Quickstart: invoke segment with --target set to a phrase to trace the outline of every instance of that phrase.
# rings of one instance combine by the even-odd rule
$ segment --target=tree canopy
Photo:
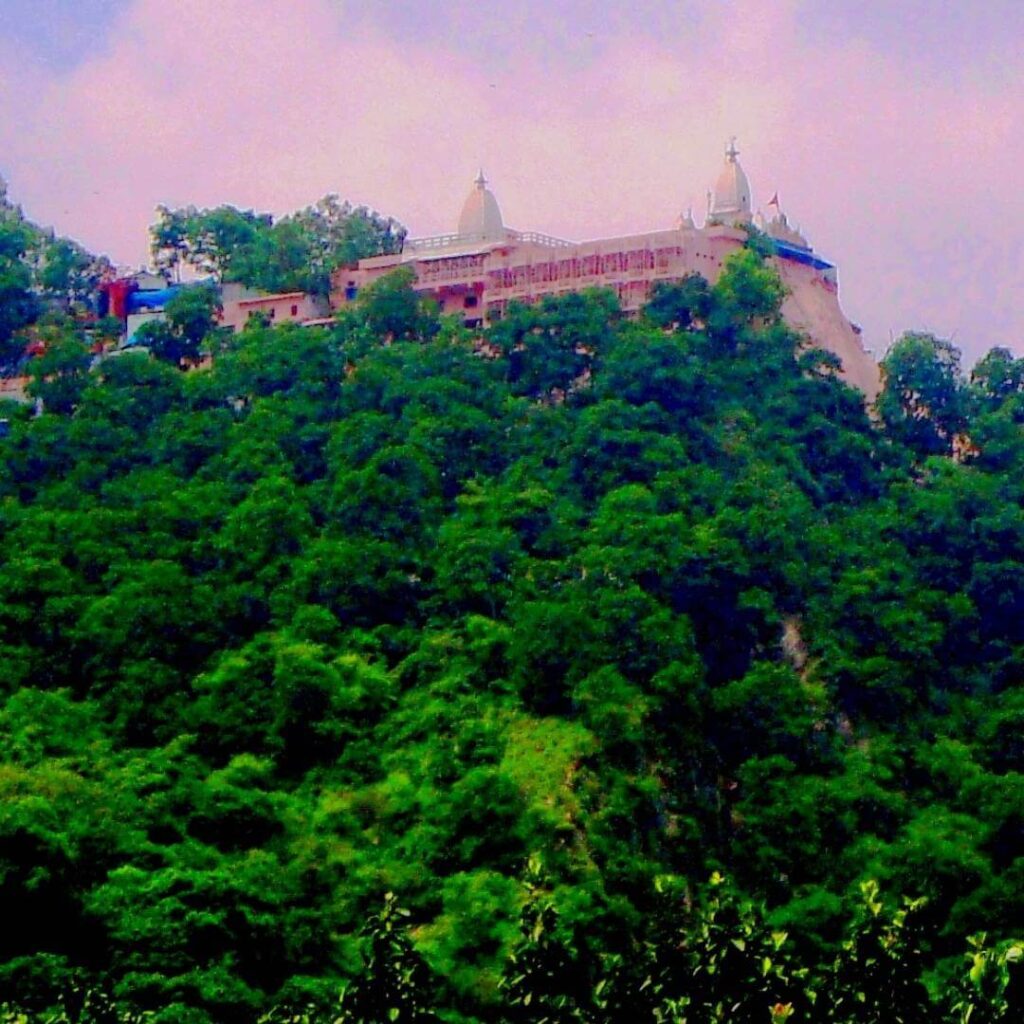
[[[469,333],[422,302],[401,275],[369,290],[328,328],[253,327],[227,339],[208,370],[131,351],[87,365],[80,339],[60,337],[35,375],[43,414],[13,418],[0,442],[0,909],[0,1002],[87,1021],[109,1009],[193,1024],[292,1019],[617,1020],[712,1022],[1010,1021],[1020,1019],[1019,937],[1024,931],[1024,697],[1016,690],[1024,657],[1024,370],[997,349],[966,379],[945,342],[912,335],[891,352],[877,420],[850,388],[805,355],[779,316],[782,286],[756,252],[731,257],[719,282],[662,290],[640,320],[622,318],[611,293],[596,291],[513,308],[494,327]],[[242,214],[218,220],[210,247],[269,226]],[[187,339],[191,310],[171,322]]]
[[[340,201],[336,195],[327,195],[315,204],[293,214],[275,220],[272,215],[240,210],[228,205],[210,209],[157,207],[158,220],[150,228],[152,254],[158,267],[178,275],[183,264],[227,282],[235,281],[270,292],[301,291],[327,295],[333,270],[368,256],[400,251],[405,235],[404,226],[367,208]]]

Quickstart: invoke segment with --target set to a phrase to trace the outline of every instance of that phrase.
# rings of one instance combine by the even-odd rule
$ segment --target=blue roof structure
[[[773,244],[777,255],[783,258],[789,259],[799,263],[805,264],[819,270],[825,270],[834,269],[834,265],[818,256],[811,250],[776,239],[772,239]]]
[[[160,310],[166,306],[167,302],[183,289],[183,285],[172,285],[166,288],[155,290],[141,290],[129,293],[126,300],[126,309],[128,313],[135,313]]]

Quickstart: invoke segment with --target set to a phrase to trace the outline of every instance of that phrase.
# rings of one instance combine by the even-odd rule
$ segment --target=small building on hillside
[[[288,322],[301,323],[320,320],[331,312],[327,300],[304,292],[266,293],[233,281],[219,286],[221,309],[219,324],[234,331],[240,330],[253,317],[262,317],[272,324]],[[170,284],[158,275],[141,273],[106,284],[110,312],[124,320],[126,344],[131,345],[138,329],[146,322],[165,319],[165,307],[173,297],[196,283]],[[212,281],[198,282],[212,287]]]
[[[238,332],[254,317],[263,318],[270,324],[291,323],[301,324],[311,320],[318,320],[327,316],[330,311],[328,300],[302,291],[268,294],[233,283],[222,285],[221,294],[222,311],[220,318],[220,325]]]
[[[142,268],[131,276],[138,291],[158,291],[167,288],[170,283],[167,277],[163,274]]]
[[[341,308],[355,300],[362,289],[402,265],[414,270],[416,290],[435,299],[442,312],[458,314],[468,326],[480,326],[500,318],[511,301],[527,302],[592,287],[611,288],[626,313],[635,313],[649,300],[653,286],[660,281],[675,281],[695,272],[714,283],[727,256],[743,246],[748,237],[747,226],[755,222],[750,186],[733,143],[729,143],[703,226],[698,228],[687,211],[672,228],[578,243],[531,231],[519,231],[506,227],[496,198],[481,171],[465,201],[454,233],[407,240],[401,253],[361,259],[355,267],[337,269],[332,278],[331,306]],[[840,357],[843,377],[873,401],[880,387],[879,367],[863,346],[858,332],[839,308],[836,266],[818,256],[786,219],[774,197],[775,217],[762,223],[776,250],[772,260],[788,290],[782,313],[793,328],[805,334],[810,342]]]
[[[167,319],[163,309],[155,309],[127,314],[125,325],[124,344],[129,347],[135,344],[136,334],[145,323],[153,321],[163,321]]]
[[[31,378],[23,375],[12,377],[0,377],[0,401],[6,400],[26,404],[31,401],[26,390]]]

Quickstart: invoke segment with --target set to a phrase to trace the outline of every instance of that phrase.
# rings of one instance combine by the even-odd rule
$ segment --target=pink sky
[[[993,24],[987,34],[962,17],[950,21],[946,36],[919,20],[922,4],[863,6],[864,20],[809,1],[640,3],[633,21],[617,7],[586,2],[499,4],[360,4],[328,0],[122,0],[96,35],[97,47],[61,69],[6,34],[0,45],[0,171],[28,215],[126,263],[142,262],[155,204],[232,204],[284,214],[330,191],[399,218],[417,235],[453,230],[461,202],[482,163],[509,225],[581,239],[667,226],[691,202],[699,216],[728,136],[736,135],[757,206],[778,190],[783,207],[821,253],[839,264],[843,305],[876,353],[903,329],[928,329],[953,338],[971,360],[998,343],[1024,354],[1024,204],[1017,181],[1024,158],[1024,17]]]

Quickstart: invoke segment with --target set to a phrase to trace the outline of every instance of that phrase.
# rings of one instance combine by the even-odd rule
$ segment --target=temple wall
[[[510,301],[533,302],[545,296],[564,294],[592,287],[612,288],[626,312],[637,312],[649,299],[651,289],[658,280],[678,280],[695,271],[714,284],[728,255],[742,247],[747,233],[732,227],[714,226],[705,229],[667,230],[560,246],[508,240],[407,257],[397,255],[361,261],[358,268],[335,272],[332,306],[347,305],[361,289],[402,264],[416,271],[416,288],[437,298],[445,312],[460,312],[472,323],[500,316]],[[787,322],[814,344],[837,355],[843,363],[842,376],[873,402],[880,388],[879,369],[840,307],[832,273],[780,256],[773,261],[788,291],[782,310]]]
[[[788,293],[781,310],[788,324],[796,330],[805,334],[816,345],[838,356],[842,362],[842,378],[863,392],[869,405],[873,403],[881,390],[881,371],[874,359],[865,349],[860,336],[843,313],[839,303],[837,287],[811,268],[781,258],[774,261]]]
[[[236,331],[241,330],[253,314],[263,314],[274,323],[292,322],[297,323],[324,316],[328,311],[326,303],[315,296],[301,292],[270,294],[250,293],[241,298],[223,301],[220,325]]]

